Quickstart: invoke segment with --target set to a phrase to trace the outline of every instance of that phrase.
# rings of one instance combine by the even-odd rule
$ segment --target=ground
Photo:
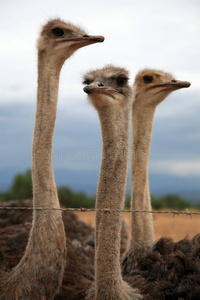
[[[195,234],[199,233],[200,223],[200,215],[195,215],[189,216],[181,215],[177,215],[173,216],[173,214],[154,214],[155,237],[157,239],[161,237],[162,236],[168,236],[174,239],[174,241],[177,241],[187,236],[190,238],[194,236]],[[92,226],[94,227],[95,216],[95,212],[91,211],[92,212],[76,212],[80,219]],[[129,234],[130,232],[130,213],[126,212],[125,214],[124,212],[124,218],[128,226]]]

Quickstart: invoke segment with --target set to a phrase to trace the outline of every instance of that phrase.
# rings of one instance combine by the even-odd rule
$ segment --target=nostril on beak
[[[88,38],[90,36],[87,35],[83,35],[83,37]]]
[[[99,87],[103,87],[105,85],[101,82],[99,82],[98,85]]]
[[[171,82],[176,83],[178,81],[175,80],[171,80]]]
[[[90,94],[92,93],[91,89],[87,86],[86,85],[83,89],[85,93]]]

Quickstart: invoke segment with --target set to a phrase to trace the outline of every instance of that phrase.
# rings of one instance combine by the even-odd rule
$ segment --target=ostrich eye
[[[84,86],[85,85],[89,85],[91,83],[90,80],[87,79],[83,81]]]
[[[145,83],[149,83],[153,82],[154,78],[152,76],[148,75],[147,75],[143,77],[143,79]]]
[[[52,31],[53,35],[56,37],[62,37],[64,35],[64,31],[62,29],[58,28],[54,28]]]
[[[116,81],[118,86],[122,87],[126,85],[127,81],[127,78],[123,77],[118,77]]]

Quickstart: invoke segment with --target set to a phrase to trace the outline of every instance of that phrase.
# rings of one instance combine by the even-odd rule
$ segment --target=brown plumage
[[[81,299],[85,299],[87,290],[93,281],[94,277],[94,229],[79,219],[73,212],[66,211],[62,213],[63,221],[67,238],[66,244],[67,248],[67,253],[65,267],[62,284],[58,293],[54,298],[61,300],[67,299],[72,300]],[[19,262],[23,255],[27,244],[29,234],[31,229],[32,215],[32,210],[0,210],[0,262],[1,270],[8,272]],[[26,200],[18,200],[6,202],[1,204],[2,206],[15,207],[31,207],[32,203],[32,199]],[[121,237],[121,256],[127,248],[128,233],[126,223],[123,222]]]
[[[32,223],[32,210],[26,210],[4,209],[0,209],[0,228],[3,228],[7,226],[22,224],[28,222]],[[4,207],[10,207],[8,208],[17,207],[28,207],[32,208],[32,199],[29,199],[25,200],[14,200],[6,202],[1,203],[1,206]]]
[[[25,252],[19,263],[9,272],[0,274],[0,300],[25,299],[33,300],[53,299],[61,286],[65,266],[66,250],[66,243],[64,226],[60,210],[46,210],[40,211],[34,209],[36,207],[60,208],[54,177],[51,155],[57,107],[58,90],[60,71],[66,59],[70,57],[78,48],[97,42],[103,42],[103,37],[98,36],[94,37],[86,35],[84,31],[79,28],[56,19],[49,22],[43,27],[38,42],[38,82],[37,105],[32,154],[33,201],[33,221]]]
[[[131,286],[138,288],[146,300],[160,300],[169,299],[178,300],[182,299],[189,300],[196,300],[200,298],[200,261],[199,257],[200,253],[200,236],[196,235],[192,240],[184,239],[178,242],[174,242],[169,238],[161,238],[152,249],[147,252],[136,268],[132,268],[128,274],[123,277]],[[82,230],[82,225],[75,215],[71,218],[71,212],[63,213],[65,228],[69,230],[65,233],[74,239],[67,238],[67,251],[66,263],[62,285],[59,292],[54,299],[61,300],[67,299],[72,300],[83,300],[86,296],[86,292],[88,288],[94,280],[94,248],[88,245],[87,242],[79,242],[80,234],[76,237],[76,232],[73,232],[76,225],[77,232]],[[2,270],[7,271],[13,268],[20,260],[23,255],[27,242],[30,229],[31,229],[31,223],[25,222],[22,227],[20,224],[6,227],[0,229],[0,263]],[[80,235],[82,240],[87,239],[87,235],[85,231]],[[71,227],[65,224],[67,218],[69,223],[73,220]],[[92,228],[85,224],[83,229],[88,226],[88,232],[92,231]],[[66,219],[64,215],[68,215]]]
[[[93,227],[89,226],[79,219],[73,212],[69,211],[65,211],[62,215],[64,225],[66,234],[71,240],[76,239],[80,241],[85,241],[93,235]],[[0,231],[2,228],[11,227],[15,228],[15,225],[21,225],[23,231],[24,224],[28,223],[32,224],[33,214],[32,209],[26,209],[22,210],[10,209],[6,210],[0,209]],[[28,199],[26,200],[15,200],[1,203],[1,207],[10,207],[8,208],[17,207],[32,208],[32,199]],[[127,238],[127,231],[125,231],[123,237],[124,235],[124,245]],[[4,242],[0,235],[1,244],[0,245]],[[14,232],[13,235],[14,238]],[[122,247],[125,248],[125,246]],[[16,246],[17,247],[17,242]]]
[[[93,228],[87,225],[78,219],[76,215],[71,212],[63,212],[63,217],[67,238],[66,242],[67,252],[65,267],[62,284],[58,293],[55,297],[55,299],[67,299],[72,300],[85,298],[87,289],[93,280],[94,272],[94,247],[87,244],[88,237],[90,237],[93,233]],[[11,270],[20,260],[23,256],[27,243],[31,227],[31,222],[24,222],[26,223],[11,225],[0,229],[0,263],[2,271],[7,272]]]
[[[155,244],[152,250],[147,251],[142,260],[138,263],[137,268],[132,268],[123,278],[133,287],[137,287],[140,291],[146,300],[184,300],[196,300],[200,299],[200,236],[199,234],[190,239],[190,240],[186,238],[177,242],[173,242],[170,238],[164,237],[158,240]]]

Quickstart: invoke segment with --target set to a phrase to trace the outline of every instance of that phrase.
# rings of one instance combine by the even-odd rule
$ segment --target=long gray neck
[[[97,192],[96,207],[98,209],[108,208],[109,209],[123,209],[124,205],[125,192],[128,167],[129,139],[129,118],[128,105],[123,110],[111,109],[107,108],[102,111],[99,111],[99,115],[101,126],[103,143],[102,154],[102,160],[100,173]],[[118,212],[106,212],[96,211],[96,252],[95,263],[96,271],[95,276],[97,295],[100,287],[100,282],[106,280],[121,280],[120,257],[120,238],[122,214]]]
[[[57,192],[54,178],[52,162],[52,147],[55,124],[57,108],[58,89],[60,69],[58,70],[46,60],[47,59],[40,54],[38,66],[38,80],[37,107],[35,124],[32,153],[32,167],[33,189],[33,203],[34,207],[50,207],[59,208],[60,206],[57,196]]]
[[[132,108],[132,154],[131,177],[131,210],[151,210],[151,203],[149,187],[148,172],[148,166],[150,149],[152,134],[152,130],[155,108],[150,106],[146,107],[140,105],[136,102],[134,102]],[[152,246],[154,239],[154,232],[153,219],[152,214],[148,213],[131,213],[131,246],[141,245],[148,246]]]

